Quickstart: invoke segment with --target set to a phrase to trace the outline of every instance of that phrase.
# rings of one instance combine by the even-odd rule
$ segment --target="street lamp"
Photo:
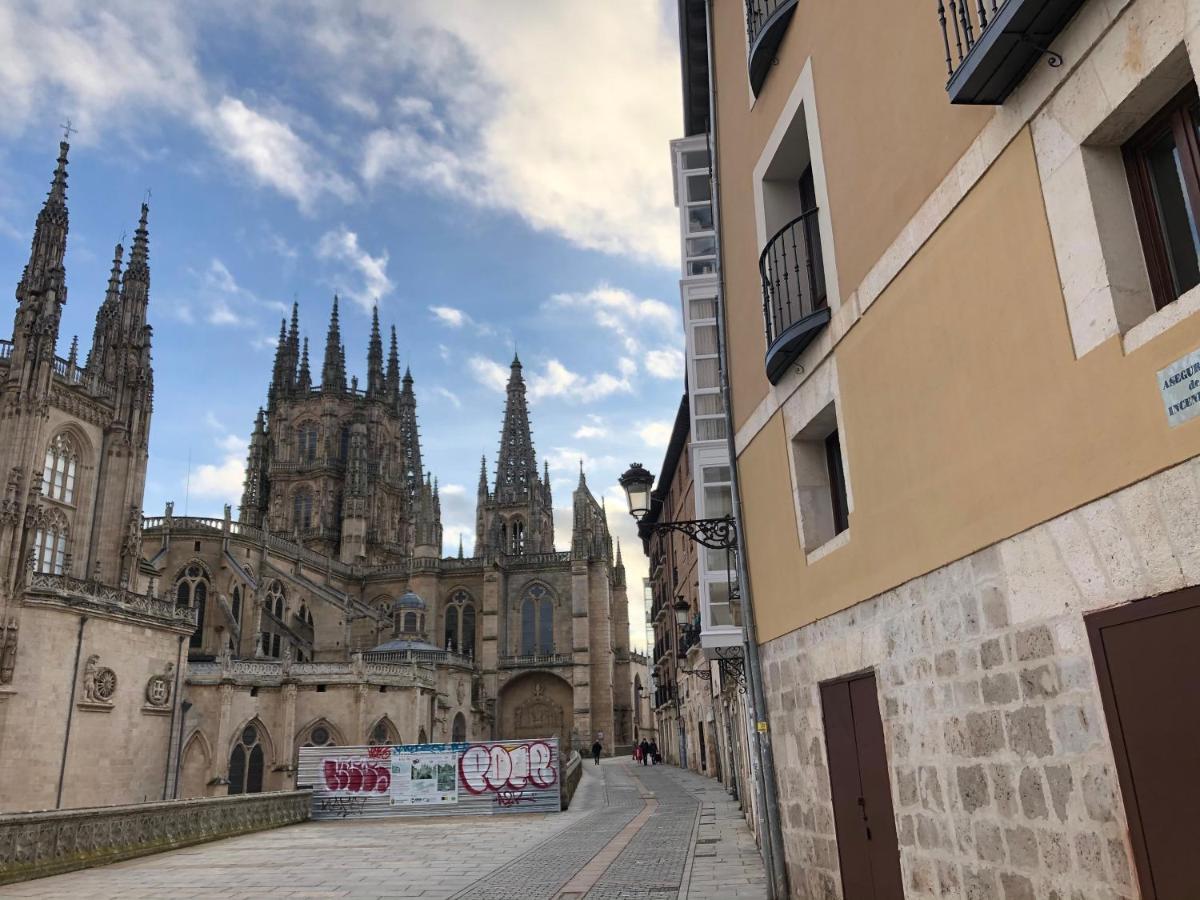
[[[690,604],[680,596],[673,606],[676,622],[681,628],[689,624],[690,614]]]
[[[644,525],[652,531],[675,531],[685,534],[692,540],[708,549],[735,550],[737,542],[736,523],[732,516],[695,520],[655,522],[647,524],[645,520],[651,511],[651,489],[655,477],[639,463],[633,463],[627,471],[620,477],[619,482],[626,494],[630,513],[636,520],[640,528]]]

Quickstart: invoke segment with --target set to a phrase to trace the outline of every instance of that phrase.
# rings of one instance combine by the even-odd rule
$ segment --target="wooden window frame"
[[[848,530],[848,495],[841,452],[839,431],[835,428],[823,441],[827,467],[834,529],[834,537]]]
[[[1178,299],[1167,249],[1159,217],[1145,152],[1166,133],[1171,133],[1180,151],[1184,190],[1195,216],[1200,220],[1200,144],[1195,133],[1200,121],[1189,122],[1189,111],[1200,99],[1196,84],[1192,83],[1177,94],[1136,133],[1122,148],[1138,230],[1141,241],[1156,310],[1160,310]]]

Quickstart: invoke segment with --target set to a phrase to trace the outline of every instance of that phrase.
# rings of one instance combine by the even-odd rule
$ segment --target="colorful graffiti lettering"
[[[499,792],[509,788],[509,793],[520,791],[530,784],[538,788],[549,788],[557,782],[558,774],[555,766],[554,753],[549,744],[539,741],[512,745],[471,746],[460,758],[459,766],[461,781],[470,793]]]
[[[386,793],[390,787],[391,777],[389,766],[366,760],[356,759],[345,760],[324,759],[322,769],[327,790],[354,793]]]
[[[386,760],[390,760],[392,752],[392,747],[385,745],[373,746],[368,749],[368,758],[375,760],[381,759]]]

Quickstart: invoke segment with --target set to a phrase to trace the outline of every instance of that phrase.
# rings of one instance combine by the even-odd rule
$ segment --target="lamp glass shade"
[[[651,491],[655,477],[639,463],[633,463],[629,469],[618,479],[626,494],[630,514],[640,521],[650,511],[651,501]]]
[[[675,616],[677,625],[682,626],[688,624],[690,616],[690,606],[685,600],[679,599],[674,605]]]

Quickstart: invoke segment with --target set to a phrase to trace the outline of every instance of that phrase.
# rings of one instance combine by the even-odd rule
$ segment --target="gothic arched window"
[[[419,729],[418,740],[418,744],[424,744],[428,742],[427,732],[423,726]]]
[[[468,656],[475,656],[475,606],[470,594],[464,590],[456,590],[447,603],[445,616],[444,639],[445,648]]]
[[[264,601],[266,607],[276,619],[283,622],[286,605],[286,590],[280,581],[276,579],[269,584]]]
[[[306,747],[328,747],[337,746],[337,742],[328,723],[323,720],[312,725],[309,729],[301,746]]]
[[[466,721],[463,714],[459,711],[454,718],[452,728],[452,741],[457,743],[466,741]]]
[[[207,570],[198,563],[193,562],[184,568],[177,576],[175,594],[177,606],[194,606],[197,614],[197,625],[189,641],[189,648],[201,648],[203,641],[207,595],[209,586]]]
[[[537,583],[529,588],[528,593],[521,606],[521,655],[548,655],[553,653],[554,642],[553,635],[553,599],[547,588]]]
[[[371,745],[379,745],[398,744],[402,743],[398,734],[388,718],[385,716],[378,721],[371,731],[368,742]]]
[[[74,444],[66,434],[60,433],[53,438],[47,448],[43,473],[42,492],[43,496],[67,504],[73,504],[78,457],[78,453]]]
[[[511,528],[511,551],[513,555],[520,555],[524,553],[525,545],[525,527],[523,523],[519,518],[513,521]]]
[[[313,497],[312,492],[307,489],[299,489],[293,496],[293,530],[300,532],[308,530],[312,527]]]
[[[350,431],[348,427],[342,427],[340,431],[339,442],[339,460],[344,461],[348,458]]]
[[[237,794],[262,792],[263,785],[264,754],[257,725],[251,723],[244,728],[230,756],[228,793],[232,795]]]
[[[242,603],[240,586],[234,586],[232,593],[232,603],[231,601],[233,620],[240,625],[241,613],[241,603]]]
[[[56,509],[46,515],[45,519],[36,530],[34,538],[34,565],[37,572],[45,574],[62,575],[65,571],[69,532],[68,524],[65,516]]]
[[[310,422],[297,425],[297,459],[301,462],[314,462],[317,455],[318,434],[316,424]]]

